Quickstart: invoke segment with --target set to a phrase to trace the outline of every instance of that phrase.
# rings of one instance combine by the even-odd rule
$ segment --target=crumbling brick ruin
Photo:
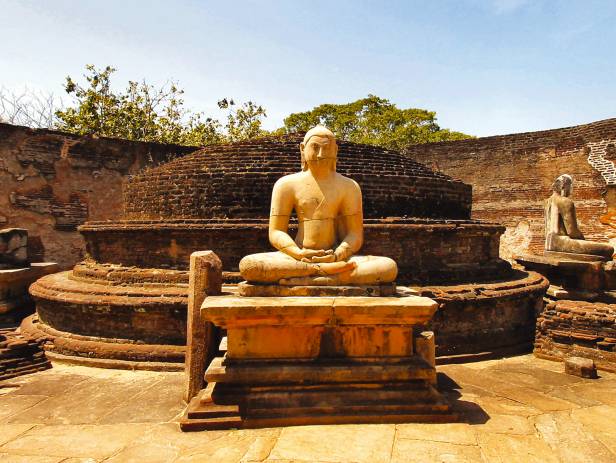
[[[82,137],[51,130],[33,129],[0,123],[0,228],[20,227],[30,230],[29,253],[34,261],[51,261],[59,263],[62,268],[70,268],[83,257],[83,242],[76,228],[87,220],[106,220],[119,217],[122,209],[121,185],[127,175],[141,171],[147,165],[154,165],[195,150],[195,148],[102,138]]]

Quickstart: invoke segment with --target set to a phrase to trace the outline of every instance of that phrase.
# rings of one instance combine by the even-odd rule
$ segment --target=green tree
[[[387,148],[400,150],[412,144],[451,140],[459,140],[473,137],[462,133],[440,128],[436,121],[436,113],[428,110],[412,108],[406,109],[401,109],[387,100],[373,95],[347,104],[322,104],[307,112],[293,113],[284,119],[284,126],[280,131],[288,133],[305,131],[317,124],[325,125],[339,137],[354,142],[382,146]]]
[[[116,69],[110,66],[98,70],[92,65],[86,65],[85,84],[81,85],[69,76],[66,78],[65,91],[74,97],[74,106],[56,111],[57,129],[82,135],[89,134],[134,140],[199,146],[251,138],[264,134],[260,124],[267,113],[264,109],[250,101],[235,109],[235,101],[226,98],[218,102],[220,108],[228,111],[225,126],[221,122],[200,112],[191,112],[184,107],[183,92],[174,82],[169,82],[158,89],[144,82],[129,81],[126,91],[118,92],[113,90],[111,78]]]
[[[228,141],[233,142],[255,138],[268,134],[262,128],[262,118],[266,117],[266,110],[261,106],[257,105],[251,101],[246,102],[235,110],[236,103],[231,99],[225,99],[218,101],[219,108],[228,110],[227,121],[225,125]]]

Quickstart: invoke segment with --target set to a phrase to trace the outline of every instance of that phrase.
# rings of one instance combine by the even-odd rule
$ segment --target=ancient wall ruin
[[[569,172],[574,178],[574,197],[580,226],[587,239],[606,240],[616,238],[616,230],[607,224],[611,219],[616,198],[616,169],[613,162],[616,158],[616,118],[578,126],[545,131],[410,146],[406,152],[412,159],[473,185],[473,198],[472,215],[474,219],[499,222],[507,226],[507,230],[501,239],[501,256],[508,259],[513,254],[528,251],[541,252],[543,248],[543,202],[551,193],[551,184],[558,175]]]
[[[102,138],[76,136],[51,130],[33,129],[0,123],[0,228],[15,227],[27,228],[29,232],[29,250],[33,260],[56,261],[64,268],[70,268],[82,257],[84,246],[81,236],[76,230],[77,226],[88,220],[107,220],[119,217],[122,210],[122,182],[126,176],[140,172],[145,166],[154,165],[192,151],[196,148]]]

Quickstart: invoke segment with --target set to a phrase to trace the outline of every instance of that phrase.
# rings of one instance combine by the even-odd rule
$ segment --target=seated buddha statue
[[[615,249],[609,244],[585,240],[584,236],[578,226],[574,202],[570,197],[572,190],[573,180],[570,175],[565,174],[558,177],[553,184],[553,194],[545,203],[545,251],[592,255],[611,259]]]
[[[242,276],[248,283],[299,286],[375,285],[394,282],[397,274],[397,265],[392,259],[385,257],[356,255],[363,243],[363,228],[362,195],[359,185],[354,181],[336,172],[337,153],[338,149],[334,134],[323,126],[316,126],[307,132],[300,146],[302,171],[281,177],[273,187],[269,225],[269,242],[278,251],[248,255],[240,261],[239,268]],[[294,240],[289,234],[288,227],[293,210],[297,217],[299,229]]]

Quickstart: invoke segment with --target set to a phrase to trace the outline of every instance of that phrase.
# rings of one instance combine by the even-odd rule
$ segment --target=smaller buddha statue
[[[334,134],[324,126],[316,126],[307,132],[300,146],[302,171],[280,178],[273,187],[269,225],[269,241],[277,251],[248,255],[241,260],[239,265],[240,273],[248,283],[294,286],[307,286],[374,285],[394,282],[397,275],[397,265],[391,258],[376,256],[356,256],[363,243],[363,226],[362,197],[360,187],[355,181],[336,172],[337,153],[338,149]],[[298,231],[294,240],[287,232],[293,210],[298,218]]]
[[[614,248],[609,244],[585,240],[584,236],[578,226],[574,202],[570,197],[572,190],[573,180],[570,175],[565,174],[558,177],[553,184],[553,195],[545,201],[545,251],[560,252],[575,254],[596,255],[604,258],[611,259],[614,253]]]

